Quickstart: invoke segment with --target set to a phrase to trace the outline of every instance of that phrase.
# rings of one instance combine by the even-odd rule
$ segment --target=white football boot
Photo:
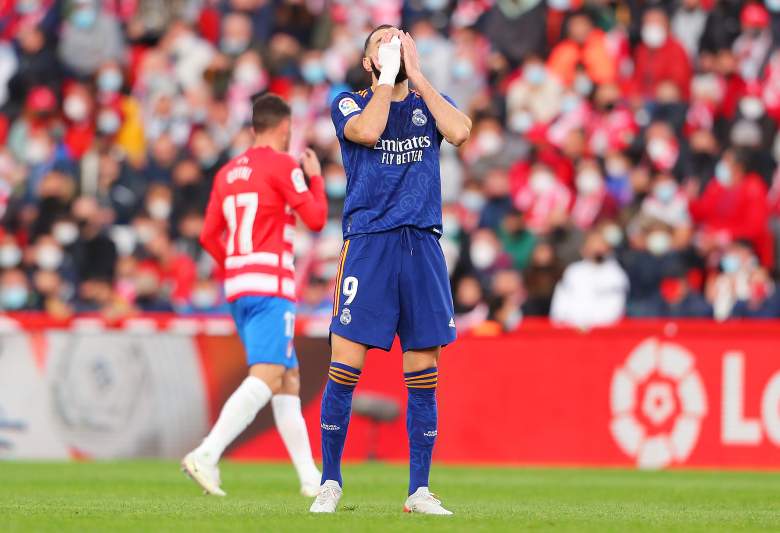
[[[184,472],[203,489],[204,493],[217,496],[226,496],[226,494],[220,487],[221,483],[219,469],[216,465],[211,465],[206,463],[198,457],[195,452],[190,452],[184,458],[181,463],[182,472]]]
[[[416,492],[409,496],[405,503],[404,512],[437,515],[453,515],[453,513],[442,506],[440,501],[429,491],[428,487],[419,487]]]
[[[310,507],[310,512],[315,513],[335,513],[339,501],[342,495],[342,490],[337,481],[331,480],[327,480],[319,487],[319,491],[315,500]]]

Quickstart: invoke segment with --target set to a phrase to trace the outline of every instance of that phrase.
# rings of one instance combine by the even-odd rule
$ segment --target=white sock
[[[300,398],[296,395],[279,394],[272,397],[272,404],[275,423],[290,456],[301,483],[319,483],[321,475],[314,462],[311,450],[307,429],[302,415]]]
[[[253,376],[248,376],[227,400],[224,405],[217,421],[211,431],[195,451],[205,462],[216,465],[225,449],[255,418],[259,410],[267,404],[273,393],[263,380]]]

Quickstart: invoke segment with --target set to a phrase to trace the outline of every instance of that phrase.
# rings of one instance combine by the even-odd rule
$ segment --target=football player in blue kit
[[[390,349],[396,334],[400,337],[404,376],[408,391],[407,426],[410,450],[410,487],[404,511],[444,515],[452,514],[428,490],[432,451],[437,432],[436,388],[438,377],[437,364],[441,348],[456,339],[452,300],[447,269],[439,241],[442,232],[439,151],[443,139],[457,146],[468,140],[472,121],[447,98],[434,89],[421,72],[415,44],[410,35],[386,24],[373,30],[365,41],[363,68],[372,75],[372,86],[364,91],[342,93],[333,100],[331,113],[341,148],[347,181],[343,220],[344,243],[339,264],[331,328],[332,359],[321,409],[323,473],[319,495],[311,507],[311,512],[335,512],[342,493],[341,458],[350,417],[352,396],[369,348]]]

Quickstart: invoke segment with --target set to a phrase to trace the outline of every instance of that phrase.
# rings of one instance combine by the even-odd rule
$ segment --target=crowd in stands
[[[426,77],[474,119],[470,140],[460,148],[442,148],[443,249],[449,265],[459,328],[486,334],[515,329],[525,317],[550,317],[554,322],[588,329],[627,317],[779,318],[780,160],[780,0],[751,1],[467,0],[0,0],[0,310],[43,310],[58,318],[91,311],[117,318],[142,312],[223,313],[227,308],[213,264],[197,243],[214,172],[253,142],[249,121],[252,96],[268,90],[288,99],[293,112],[293,155],[311,145],[322,159],[331,219],[319,236],[299,229],[296,246],[300,315],[328,317],[341,242],[340,214],[347,184],[330,115],[330,99],[343,90],[366,88],[370,81],[360,66],[363,39],[373,26],[388,22],[408,29],[416,42]]]

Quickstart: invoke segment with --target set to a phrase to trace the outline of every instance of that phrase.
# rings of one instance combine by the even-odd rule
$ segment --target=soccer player
[[[437,364],[441,348],[456,339],[452,299],[445,260],[438,240],[442,233],[439,152],[442,139],[460,146],[470,135],[471,120],[429,84],[421,72],[416,47],[410,35],[386,24],[373,30],[365,41],[363,68],[373,76],[370,89],[338,95],[331,106],[332,117],[341,146],[348,182],[343,217],[344,242],[338,272],[331,329],[332,360],[321,408],[323,466],[322,485],[310,512],[335,512],[342,493],[341,458],[350,418],[352,397],[369,348],[389,350],[396,334],[400,336],[405,381],[408,389],[407,424],[410,452],[410,476],[405,511],[444,515],[452,514],[428,490],[432,451],[437,433],[437,407],[435,395],[438,377]],[[412,81],[416,90],[410,92],[407,81]]]
[[[202,444],[183,458],[182,469],[209,494],[223,496],[217,464],[224,450],[253,420],[260,409],[271,401],[276,425],[286,446],[301,482],[301,493],[307,496],[317,495],[321,476],[313,460],[307,430],[301,413],[299,371],[293,342],[296,291],[293,260],[294,210],[310,230],[321,231],[327,216],[327,205],[320,165],[313,151],[308,148],[302,156],[301,167],[288,153],[291,123],[290,106],[277,95],[267,94],[254,100],[252,121],[255,137],[254,145],[220,169],[215,178],[200,239],[201,244],[225,271],[224,288],[238,332],[244,346],[249,367],[248,376],[225,403],[215,425]]]

